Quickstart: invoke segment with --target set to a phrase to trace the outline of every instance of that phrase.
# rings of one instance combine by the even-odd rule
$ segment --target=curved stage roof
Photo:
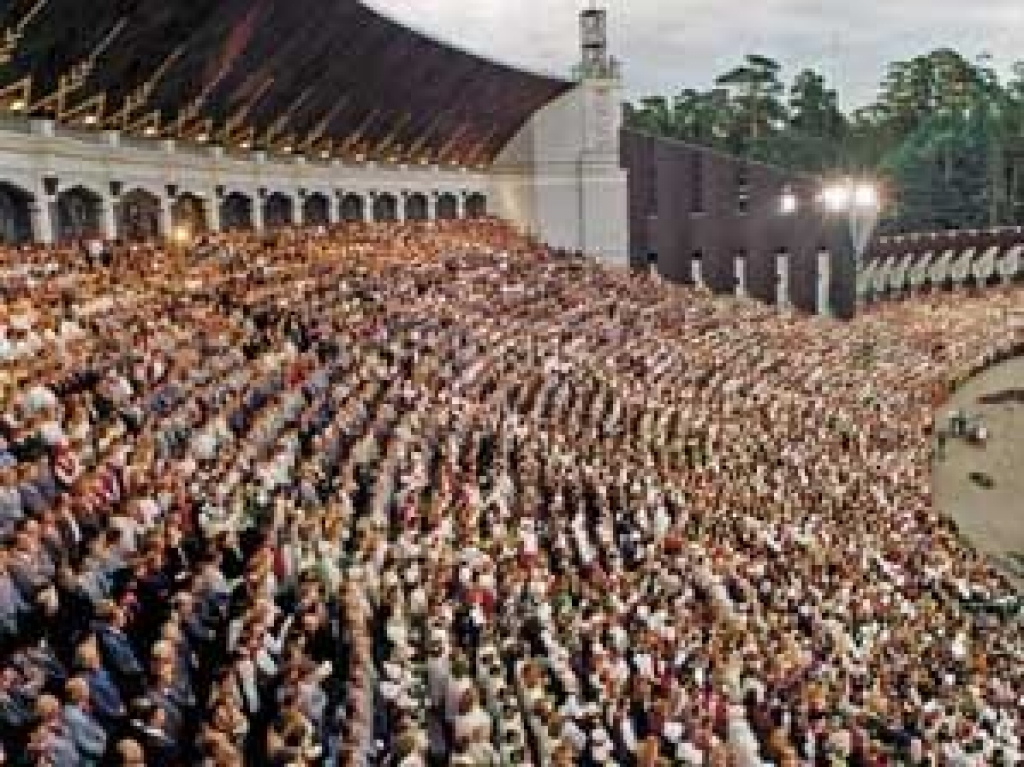
[[[227,147],[397,162],[486,165],[535,111],[570,88],[571,82],[520,71],[454,48],[405,27],[355,0],[12,0],[0,13],[0,106],[73,124],[221,144]]]

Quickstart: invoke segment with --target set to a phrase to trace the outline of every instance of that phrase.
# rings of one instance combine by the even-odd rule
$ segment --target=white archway
[[[328,195],[319,191],[315,191],[308,194],[303,201],[302,206],[302,223],[306,225],[320,225],[325,226],[331,224],[331,201]]]
[[[398,220],[398,201],[395,195],[389,192],[384,192],[376,195],[373,200],[373,220],[376,222],[394,222]]]
[[[365,218],[366,205],[365,198],[359,194],[354,192],[350,192],[343,195],[340,202],[340,218],[343,223],[350,223],[363,222]]]
[[[57,223],[57,239],[62,242],[101,237],[102,231],[103,195],[81,184],[77,184],[59,192],[56,199]]]
[[[241,191],[233,190],[226,193],[220,201],[220,218],[222,231],[245,231],[253,229],[253,196]]]
[[[263,205],[264,214],[263,219],[265,227],[271,229],[289,226],[295,222],[294,213],[294,201],[290,196],[282,192],[275,191],[268,194],[265,199]]]
[[[428,197],[424,194],[420,192],[415,192],[407,195],[405,199],[405,219],[411,221],[427,221],[429,218],[429,204]]]
[[[161,201],[158,195],[143,187],[133,187],[117,199],[117,233],[120,238],[129,241],[142,241],[155,239],[160,236],[161,208]]]

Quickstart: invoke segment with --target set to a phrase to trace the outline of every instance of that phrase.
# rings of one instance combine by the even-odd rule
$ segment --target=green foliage
[[[1016,63],[1007,82],[1002,82],[985,55],[972,62],[950,48],[945,48],[888,65],[875,102],[845,115],[839,107],[838,94],[820,73],[805,68],[786,86],[779,62],[754,54],[715,80],[715,87],[706,91],[686,88],[673,98],[651,97],[626,106],[626,123],[631,127],[803,171],[859,173],[881,176],[887,188],[884,227],[892,231],[1024,223],[1024,62]]]

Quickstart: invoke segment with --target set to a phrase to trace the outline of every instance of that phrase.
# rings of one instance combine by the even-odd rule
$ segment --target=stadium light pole
[[[830,287],[834,277],[838,278],[842,286],[846,281],[855,280],[878,222],[881,208],[881,197],[877,183],[867,178],[856,179],[847,177],[831,182],[822,183],[815,200],[817,212],[822,222],[827,222],[826,229],[834,233],[828,237],[832,244],[819,254],[819,260],[824,252],[830,253],[825,281]],[[778,200],[778,215],[792,220],[799,212],[803,203],[797,193],[788,185],[783,188]],[[844,316],[856,302],[856,296],[848,302],[840,298],[839,310]],[[831,303],[826,302],[827,312],[832,313]],[[829,286],[829,296],[834,294]],[[822,305],[821,296],[817,304]]]
[[[859,266],[878,222],[881,205],[880,195],[877,183],[866,179],[856,180],[847,178],[840,181],[827,184],[821,189],[820,200],[827,214],[839,217],[846,217],[855,261]]]
[[[837,223],[834,230],[842,243],[836,242],[840,252],[833,252],[833,267],[837,270],[840,282],[843,286],[841,302],[841,312],[855,312],[859,300],[856,294],[856,279],[862,268],[864,258],[878,223],[881,207],[881,196],[877,182],[868,178],[856,178],[846,177],[823,185],[818,200],[824,217]],[[845,285],[852,282],[853,296],[847,296]]]

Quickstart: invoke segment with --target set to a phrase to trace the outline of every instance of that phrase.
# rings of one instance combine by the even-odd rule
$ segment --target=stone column
[[[55,176],[44,174],[38,178],[35,184],[34,193],[30,209],[30,214],[33,240],[41,244],[53,244],[59,238],[58,203],[59,179]],[[36,123],[50,121],[33,121],[33,130],[37,127]]]
[[[329,204],[328,207],[328,220],[330,225],[333,226],[340,224],[341,218],[342,190],[336,190],[328,195]]]
[[[116,200],[112,195],[107,194],[102,197],[100,205],[101,205],[101,232],[103,239],[110,241],[116,239],[118,235],[117,229]]]
[[[429,221],[433,221],[437,220],[437,206],[438,194],[436,191],[427,192],[427,217]]]
[[[465,192],[461,193],[456,193],[456,218],[461,219],[465,218],[466,211],[465,198]]]
[[[790,308],[789,299],[789,261],[790,257],[788,253],[784,252],[776,255],[776,306],[781,310],[787,310]]]
[[[396,196],[396,218],[399,223],[404,223],[406,220],[406,206],[408,198],[408,192],[404,191]]]
[[[827,251],[820,251],[817,257],[817,295],[816,308],[818,316],[831,316],[830,294],[831,276],[831,254]]]
[[[166,239],[172,238],[174,226],[172,207],[175,199],[169,195],[165,195],[160,198],[160,235]]]
[[[222,228],[221,213],[221,198],[214,192],[204,197],[204,202],[206,209],[206,216],[208,229],[212,233],[220,233]]]
[[[54,244],[55,236],[52,214],[55,203],[55,197],[42,193],[35,198],[30,211],[32,222],[33,237],[36,242],[46,245]]]
[[[746,277],[745,270],[746,260],[744,255],[737,255],[734,258],[735,294],[735,295],[742,298],[746,296]]]
[[[301,226],[305,225],[305,211],[304,206],[305,198],[300,196],[296,193],[286,195],[290,202],[290,217],[289,224],[293,226],[297,225]]]
[[[691,257],[691,280],[695,286],[703,286],[702,265],[702,260],[698,257]]]
[[[264,220],[264,216],[265,196],[257,192],[253,199],[252,208],[252,220],[253,230],[258,233],[263,232],[265,227]]]

